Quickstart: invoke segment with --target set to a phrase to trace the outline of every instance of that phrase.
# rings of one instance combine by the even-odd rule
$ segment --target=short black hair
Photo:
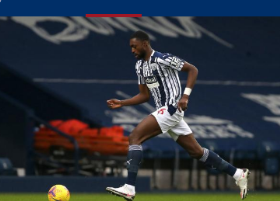
[[[137,39],[142,40],[140,41],[145,41],[145,40],[149,42],[150,42],[150,40],[149,36],[146,32],[139,30],[135,32],[131,35],[130,39],[136,38]]]

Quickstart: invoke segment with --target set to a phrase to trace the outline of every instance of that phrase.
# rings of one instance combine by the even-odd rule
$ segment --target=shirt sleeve
[[[161,57],[158,57],[156,58],[156,62],[160,64],[166,66],[164,67],[169,67],[178,71],[182,71],[181,70],[185,62],[185,60],[179,58],[179,57],[169,54],[166,54]]]
[[[143,76],[137,73],[138,79],[138,84],[146,84],[144,79]]]
[[[146,84],[145,81],[144,77],[143,76],[142,74],[141,76],[141,68],[140,70],[141,63],[139,62],[137,62],[135,68],[136,68],[136,72],[138,79],[138,84]]]

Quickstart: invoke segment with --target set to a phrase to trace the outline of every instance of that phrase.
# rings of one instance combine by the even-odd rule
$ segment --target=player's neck
[[[145,61],[149,61],[149,60],[151,56],[153,51],[154,50],[150,47],[147,51],[146,55],[144,59]]]

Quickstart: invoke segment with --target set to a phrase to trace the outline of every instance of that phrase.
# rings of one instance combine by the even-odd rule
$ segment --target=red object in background
[[[77,134],[84,129],[89,128],[89,125],[85,123],[75,119],[72,119],[68,120],[64,122],[58,126],[58,129],[67,134],[71,135],[75,135]]]
[[[55,120],[48,122],[54,127],[55,127],[59,130],[67,134],[72,135],[73,135],[77,134],[84,129],[89,128],[89,125],[76,119],[72,119],[64,121],[62,120]]]
[[[124,131],[122,127],[118,126],[107,127],[97,128],[89,128],[89,125],[85,123],[75,119],[65,121],[59,120],[55,120],[48,122],[53,126],[65,133],[70,135],[74,137],[77,141],[80,149],[84,149],[90,154],[97,152],[104,155],[126,155],[128,150],[128,137],[124,135]],[[42,127],[35,135],[35,148],[43,152],[48,153],[51,146],[59,146],[69,150],[73,150],[74,148],[73,144],[67,139],[53,131],[44,127]]]

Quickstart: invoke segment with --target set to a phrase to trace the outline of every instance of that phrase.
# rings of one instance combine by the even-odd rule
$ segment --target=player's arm
[[[195,84],[197,77],[198,73],[198,69],[193,65],[187,62],[185,62],[181,70],[181,71],[189,73],[188,74],[186,86],[185,90],[184,88],[184,93],[178,104],[178,107],[179,111],[185,110],[187,107],[189,96]]]
[[[114,109],[119,108],[123,106],[137,105],[148,101],[150,97],[150,94],[148,89],[146,85],[144,84],[139,84],[139,93],[135,96],[129,99],[121,100],[115,99],[107,100],[107,103],[108,107]]]

